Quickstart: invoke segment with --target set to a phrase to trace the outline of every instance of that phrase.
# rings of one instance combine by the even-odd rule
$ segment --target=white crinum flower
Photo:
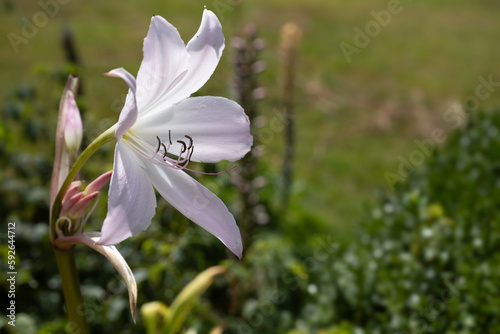
[[[156,202],[153,186],[163,197],[188,218],[219,238],[234,254],[241,258],[242,248],[240,232],[232,215],[222,201],[185,172],[190,161],[203,162],[234,161],[240,159],[250,150],[252,143],[248,118],[241,107],[233,101],[220,97],[189,97],[209,79],[217,65],[224,47],[224,38],[221,25],[214,13],[205,9],[199,30],[186,46],[173,26],[160,16],[154,16],[143,48],[144,57],[136,79],[122,68],[110,71],[108,75],[122,78],[130,88],[126,101],[116,126],[116,137],[118,141],[115,150],[114,166],[109,191],[108,212],[98,244],[109,245],[116,244],[148,227],[155,212]]]

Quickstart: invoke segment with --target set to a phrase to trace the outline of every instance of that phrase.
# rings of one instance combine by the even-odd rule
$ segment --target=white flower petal
[[[133,128],[136,133],[154,147],[158,146],[156,136],[163,141],[168,141],[168,131],[171,131],[173,144],[169,151],[173,154],[178,154],[182,146],[175,141],[182,140],[187,142],[186,135],[192,137],[194,145],[193,161],[206,162],[217,162],[223,160],[235,161],[243,157],[251,148],[253,139],[250,133],[249,121],[244,111],[236,102],[220,97],[191,97],[163,111],[159,110],[140,117]]]
[[[79,236],[70,236],[57,238],[55,242],[65,245],[77,244],[82,243],[92,248],[106,257],[119,273],[123,279],[127,286],[129,295],[129,301],[132,317],[135,323],[135,319],[137,300],[137,286],[134,274],[121,254],[116,248],[115,246],[104,246],[96,244],[100,237],[100,232],[89,232]]]
[[[224,37],[222,31],[222,27],[216,15],[211,11],[205,9],[199,29],[187,45],[187,51],[190,56],[188,70],[186,75],[169,93],[165,102],[176,103],[188,97],[193,93],[197,91],[206,83],[213,73],[218,64],[224,48]]]
[[[176,28],[160,16],[152,16],[151,23],[147,36],[144,40],[143,52],[144,56],[142,63],[137,76],[137,92],[138,108],[141,113],[147,113],[149,107],[162,97],[184,77],[188,68],[189,56],[186,50],[186,47],[179,34]]]
[[[242,252],[242,245],[240,232],[233,216],[222,201],[210,191],[184,172],[160,165],[155,165],[147,162],[146,168],[151,181],[157,190],[168,202],[185,216],[215,236],[236,255],[241,258]]]
[[[116,127],[115,134],[118,139],[136,122],[137,118],[136,88],[136,80],[129,72],[122,68],[117,68],[105,74],[109,76],[122,78],[130,88],[126,99],[125,104],[120,114],[118,123]]]
[[[107,216],[103,224],[101,238],[98,244],[107,245],[112,245],[116,244],[148,227],[155,212],[156,204],[156,200],[153,188],[150,181],[143,168],[144,168],[142,161],[124,144],[123,139],[118,141],[115,150],[115,155],[114,166],[109,189],[108,210]]]

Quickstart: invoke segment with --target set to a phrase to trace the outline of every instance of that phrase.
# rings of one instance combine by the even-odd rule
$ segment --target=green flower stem
[[[60,275],[69,322],[69,328],[71,333],[90,334],[90,332],[84,316],[85,312],[74,256],[74,245],[61,250],[53,244],[56,259]],[[70,185],[85,162],[102,146],[114,138],[115,126],[112,126],[93,141],[82,153],[71,168],[53,204],[52,211],[52,217],[50,223],[50,230],[49,232],[51,243],[57,238],[56,231],[56,222],[59,217],[63,198]]]
[[[52,209],[52,220],[50,223],[50,240],[52,241],[57,238],[56,231],[56,222],[59,217],[60,212],[62,205],[62,200],[66,192],[79,171],[83,165],[101,146],[115,138],[115,126],[112,126],[93,141],[81,154],[71,168],[65,180],[54,201]]]
[[[68,250],[63,251],[56,248],[54,250],[61,279],[64,297],[69,321],[69,325],[68,329],[74,334],[78,333],[81,334],[90,334],[88,326],[85,320],[84,306],[80,288],[79,280],[76,269],[74,255],[74,246]]]

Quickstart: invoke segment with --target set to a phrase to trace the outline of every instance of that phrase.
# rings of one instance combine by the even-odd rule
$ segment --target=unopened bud
[[[62,206],[60,214],[60,216],[66,216],[71,208],[79,201],[83,198],[83,194],[81,191],[65,201],[63,199],[62,204]]]
[[[62,203],[66,203],[67,202],[75,195],[79,192],[82,181],[73,181],[70,186],[63,198]]]
[[[70,218],[78,218],[82,217],[87,209],[97,196],[99,192],[94,192],[86,196],[83,197],[73,205],[69,210],[67,214]]]
[[[76,157],[76,152],[78,148],[75,149],[75,154],[70,154],[67,141],[73,141],[72,147],[76,146],[77,137],[72,140],[70,139],[71,135],[65,128],[75,128],[74,125],[69,125],[68,127],[68,122],[72,124],[76,123],[74,114],[76,109],[79,118],[79,113],[75,103],[73,94],[76,90],[78,85],[78,79],[71,76],[70,75],[62,94],[59,108],[55,142],[55,150],[54,165],[51,179],[50,202],[50,207],[52,208],[57,195],[63,184]],[[67,120],[69,116],[72,120]],[[73,114],[72,116],[67,113]],[[52,218],[52,212],[50,214]]]
[[[82,183],[81,181],[76,181],[72,182],[62,201],[62,206],[60,214],[62,216],[66,216],[75,219],[82,217],[89,206],[97,196],[99,192],[109,181],[113,171],[108,171],[97,178],[86,187],[85,191],[80,192],[80,188]]]
[[[75,99],[74,95],[72,91],[68,91],[68,95],[65,102],[66,114],[64,130],[64,137],[65,145],[71,155],[76,155],[80,147],[82,141],[83,135],[83,129],[82,122],[79,110],[77,105]]]
[[[84,192],[85,197],[86,196],[94,192],[99,192],[110,180],[112,175],[112,171],[108,171],[97,178],[87,186]]]

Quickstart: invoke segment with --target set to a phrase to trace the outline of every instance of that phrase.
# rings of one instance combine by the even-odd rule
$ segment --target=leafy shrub
[[[425,165],[410,176],[409,181],[399,185],[395,192],[383,195],[379,206],[373,210],[359,229],[358,240],[337,258],[333,258],[326,270],[320,272],[313,280],[318,282],[318,291],[330,291],[330,307],[334,313],[333,322],[348,321],[370,334],[383,333],[413,334],[422,333],[500,333],[500,266],[500,216],[498,212],[500,205],[500,111],[480,114],[469,122],[466,128],[452,134],[442,149],[437,150]],[[318,299],[313,313],[322,313]],[[307,320],[304,307],[303,316]],[[316,326],[322,323],[311,323]]]
[[[500,205],[500,111],[480,114],[471,120],[466,128],[452,133],[443,147],[434,152],[428,161],[393,192],[381,195],[380,204],[367,214],[358,229],[356,241],[346,246],[335,245],[333,235],[294,245],[288,236],[268,234],[257,239],[248,251],[240,272],[242,282],[249,284],[240,317],[233,327],[235,333],[296,333],[411,334],[430,333],[479,334],[500,332],[500,266],[500,217],[497,212]]]

